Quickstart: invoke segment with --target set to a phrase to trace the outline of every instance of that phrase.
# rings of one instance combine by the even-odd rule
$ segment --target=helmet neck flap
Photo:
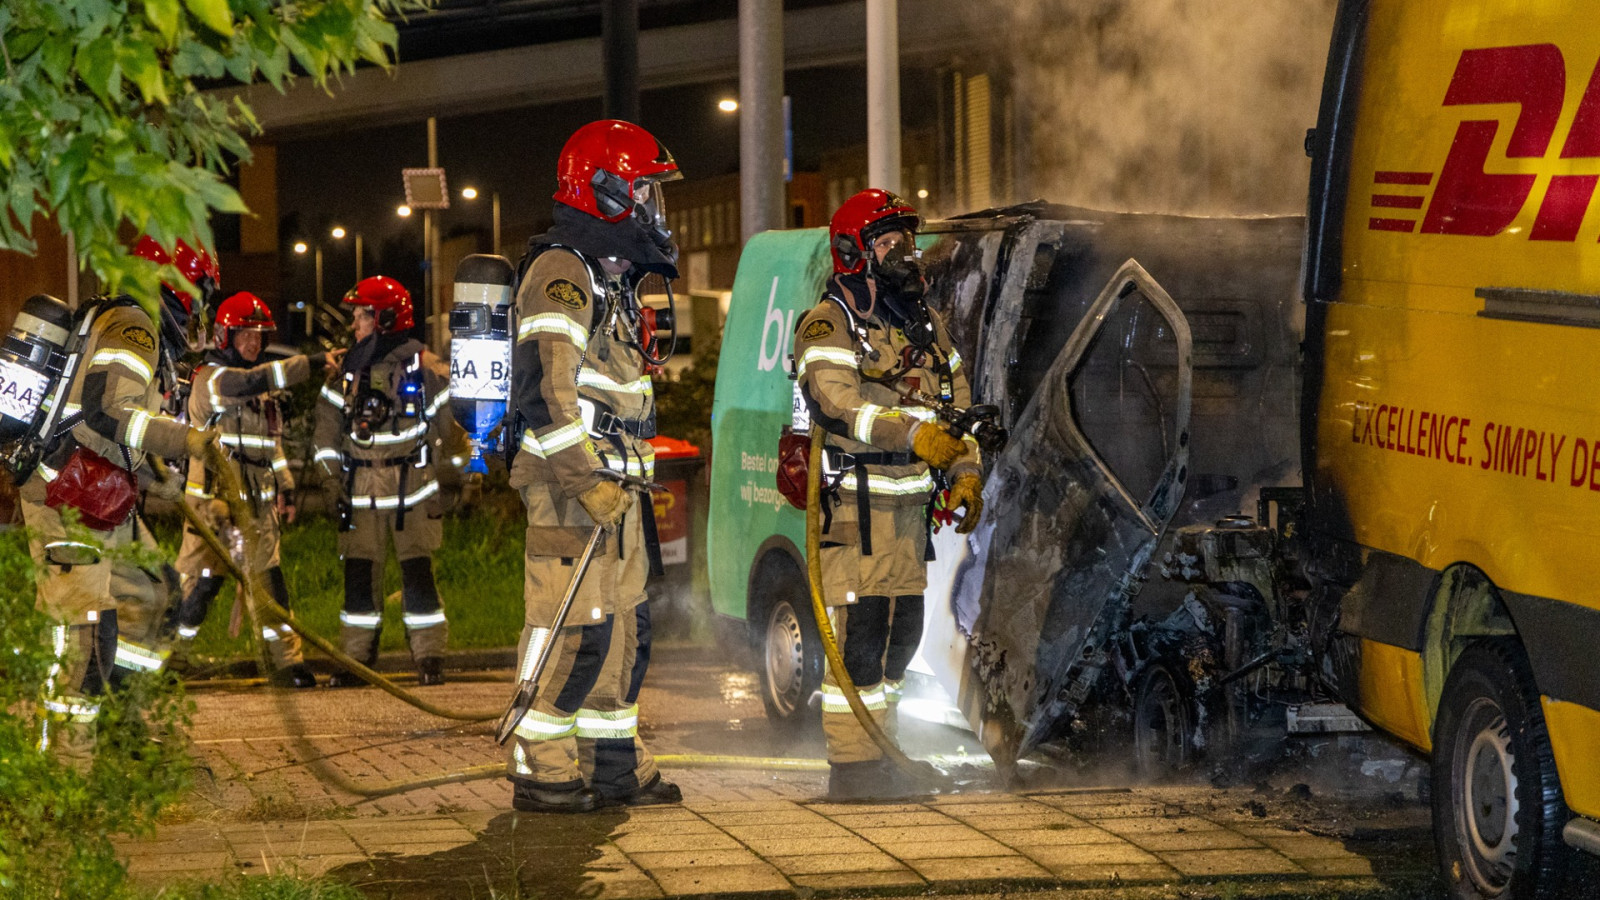
[[[636,218],[630,217],[617,222],[608,222],[559,202],[553,208],[554,226],[545,234],[530,241],[530,246],[556,244],[568,247],[593,258],[611,257],[628,260],[642,273],[654,273],[670,279],[678,278],[678,247],[669,239],[659,239],[659,232],[641,226]]]

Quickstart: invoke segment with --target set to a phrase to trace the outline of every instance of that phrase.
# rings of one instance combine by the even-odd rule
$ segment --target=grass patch
[[[193,884],[165,887],[150,897],[154,900],[364,900],[364,895],[352,887],[334,881],[322,879],[306,880],[289,876],[239,877],[217,884]]]
[[[434,557],[435,578],[450,623],[449,646],[454,649],[515,646],[524,620],[523,575],[525,520],[516,496],[505,497],[490,495],[466,516],[452,515],[445,518],[443,544]],[[337,554],[337,533],[335,521],[320,515],[304,515],[285,529],[279,553],[296,618],[316,632],[337,643],[340,627],[338,616],[344,600],[342,561]],[[219,657],[249,656],[251,650],[245,632],[233,637],[227,632],[236,589],[231,580],[215,602],[194,644],[197,655]],[[406,649],[401,616],[399,566],[392,559],[387,562],[384,579],[385,613],[381,650]],[[164,545],[175,547],[179,539],[177,521],[152,523]]]

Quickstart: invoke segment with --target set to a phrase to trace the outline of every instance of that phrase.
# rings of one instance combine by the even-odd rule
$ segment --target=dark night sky
[[[280,144],[278,151],[278,176],[284,271],[283,296],[290,301],[315,294],[310,256],[297,258],[288,250],[296,239],[310,240],[337,223],[362,234],[367,246],[367,274],[380,274],[376,261],[387,243],[392,252],[409,243],[421,251],[421,215],[402,220],[393,211],[404,199],[399,169],[427,164],[426,125],[418,122]],[[438,120],[438,153],[452,192],[452,208],[442,213],[442,235],[476,227],[487,233],[490,223],[489,192],[498,191],[502,205],[502,244],[512,257],[528,235],[547,224],[559,148],[576,128],[601,116],[601,100],[595,99]],[[672,152],[689,180],[738,171],[738,116],[717,111],[717,99],[737,96],[737,79],[642,93],[642,121]],[[860,65],[787,72],[784,88],[791,97],[797,170],[816,170],[824,150],[866,142],[865,66]],[[908,129],[934,122],[934,79],[930,71],[908,68],[902,75],[902,119]],[[336,298],[354,279],[353,251],[325,239],[325,297]],[[476,202],[463,201],[456,192],[469,183],[484,193]],[[415,272],[383,271],[417,288],[421,280]],[[391,270],[408,267],[393,252],[387,259]]]

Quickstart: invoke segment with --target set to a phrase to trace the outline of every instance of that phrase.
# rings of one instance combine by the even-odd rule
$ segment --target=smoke
[[[1012,7],[1006,24],[1015,74],[1017,109],[1030,135],[1032,162],[1031,194],[1059,202],[1112,210],[1221,215],[1294,214],[1303,212],[1310,165],[1303,152],[1304,132],[1314,125],[1336,0],[1021,0]]]

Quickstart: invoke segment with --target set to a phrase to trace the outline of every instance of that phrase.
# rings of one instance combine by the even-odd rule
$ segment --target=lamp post
[[[314,261],[315,285],[315,307],[309,309],[302,300],[297,306],[306,309],[304,327],[305,333],[308,338],[312,335],[314,308],[320,308],[323,300],[323,264],[322,249],[319,243],[314,249],[304,241],[297,241],[293,246],[294,253],[302,256],[309,251],[313,251]]]
[[[363,277],[363,245],[363,235],[357,231],[354,236],[355,281],[360,282]],[[342,241],[348,234],[347,230],[341,226],[334,226],[330,233],[331,237],[336,240]]]
[[[491,192],[491,214],[492,222],[491,253],[501,255],[500,245],[501,225],[501,217],[500,198],[498,192]],[[461,195],[464,200],[471,201],[476,199],[480,193],[475,187],[467,186],[462,189]]]
[[[323,301],[323,254],[320,244],[313,247],[304,241],[297,241],[292,248],[297,255],[304,255],[309,251],[313,252],[314,262],[315,284],[315,301],[320,306]]]

